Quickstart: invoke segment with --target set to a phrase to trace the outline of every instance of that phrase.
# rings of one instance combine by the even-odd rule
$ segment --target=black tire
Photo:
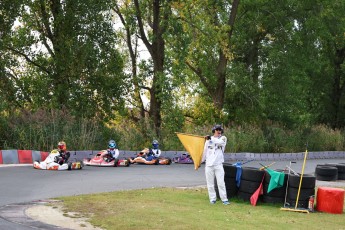
[[[237,167],[231,164],[225,163],[223,164],[224,172],[226,177],[234,177],[235,179],[237,171]]]
[[[345,173],[339,173],[338,171],[338,180],[345,180]]]
[[[281,204],[283,205],[285,200],[285,196],[281,197],[277,197],[264,195],[262,197],[262,202],[267,203]]]
[[[248,193],[240,191],[239,191],[237,195],[238,197],[239,198],[245,201],[250,201],[250,199],[253,194]],[[260,197],[259,198],[260,200]]]
[[[298,203],[297,208],[307,209],[308,208],[309,198],[307,200],[303,200],[299,199]],[[291,208],[295,208],[296,202],[296,200],[294,199],[287,199],[287,204],[288,204],[287,206]]]
[[[259,170],[258,168],[250,167],[242,167],[242,171],[241,180],[252,181],[261,182],[265,172],[264,170]]]
[[[238,191],[238,189],[234,190],[228,189],[226,189],[227,197],[229,199],[236,197],[237,197]],[[220,199],[218,187],[215,187],[216,194],[218,199]]]
[[[240,187],[239,186],[239,191],[252,194],[258,189],[261,183],[262,182],[257,182],[251,181],[241,180]]]
[[[126,165],[124,166],[128,167],[132,164],[130,162],[127,158],[126,163]]]
[[[300,189],[299,200],[309,200],[310,196],[314,196],[315,194],[315,190],[313,189]],[[288,188],[287,193],[287,199],[294,200],[296,200],[298,193],[298,189],[296,188]]]
[[[118,161],[120,160],[116,159],[114,161],[114,165],[112,166],[117,167],[118,165]]]
[[[226,188],[230,190],[238,190],[237,183],[236,184],[236,179],[234,178],[225,177],[224,180]]]
[[[71,170],[72,168],[72,163],[70,161],[68,164],[68,170]]]
[[[327,163],[324,165],[328,166],[332,166],[337,168],[338,170],[338,174],[339,172],[341,173],[345,173],[345,165],[340,163]]]
[[[316,180],[321,181],[336,181],[338,178],[338,174],[334,174],[336,175],[326,176],[320,175],[316,175]]]
[[[338,174],[338,170],[337,167],[331,166],[321,165],[317,165],[315,169],[315,174],[317,175],[328,176],[332,176],[336,174]]]
[[[264,183],[263,188],[263,195],[266,196],[272,197],[279,198],[283,197],[284,199],[286,192],[286,185],[282,187],[278,188],[276,188],[272,190],[268,193],[267,194],[269,184]]]
[[[308,174],[304,174],[302,180],[301,190],[302,189],[313,189],[315,188],[316,180],[315,176]],[[296,176],[297,175],[290,174],[289,176],[288,187],[290,187],[299,188],[300,180],[301,176],[300,175]]]
[[[170,165],[172,162],[173,161],[169,158],[167,158],[168,162],[167,165]]]

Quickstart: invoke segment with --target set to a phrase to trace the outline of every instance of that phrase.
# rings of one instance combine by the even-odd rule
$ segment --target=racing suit
[[[117,159],[119,155],[119,150],[117,149],[107,149],[108,156],[107,161],[109,162],[113,160],[113,159]]]
[[[148,155],[146,159],[148,161],[150,161],[154,159],[159,158],[159,157],[161,154],[161,150],[159,149],[150,149]]]
[[[61,165],[68,162],[68,160],[70,156],[70,152],[65,151],[61,150],[58,150],[60,155],[59,157],[56,157],[55,162]]]
[[[228,139],[224,136],[218,136],[220,137],[211,136],[211,140],[206,140],[203,153],[202,162],[206,161],[205,166],[205,171],[208,193],[210,201],[216,201],[217,197],[216,198],[215,183],[215,177],[217,182],[220,197],[223,202],[228,201],[224,179],[224,170],[223,166],[224,158],[224,152],[226,145]]]

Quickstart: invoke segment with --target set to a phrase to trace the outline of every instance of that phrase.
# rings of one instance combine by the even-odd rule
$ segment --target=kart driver
[[[161,154],[161,150],[159,148],[159,142],[157,140],[153,140],[152,145],[153,148],[148,150],[150,151],[149,152],[147,156],[146,160],[151,161],[151,160],[159,158],[159,157]]]
[[[137,157],[133,158],[135,159],[129,158],[128,159],[132,164],[135,163],[153,164],[158,164],[158,159],[155,158],[155,159],[148,160],[148,155],[150,151],[147,147],[138,153]]]
[[[114,140],[110,140],[108,144],[107,155],[105,158],[105,161],[108,162],[109,162],[118,158],[119,154],[119,150],[117,148],[116,142]]]
[[[55,157],[54,161],[59,164],[61,165],[68,162],[68,160],[70,156],[70,152],[67,151],[66,143],[64,141],[60,141],[58,144],[58,151],[60,155],[60,156]]]

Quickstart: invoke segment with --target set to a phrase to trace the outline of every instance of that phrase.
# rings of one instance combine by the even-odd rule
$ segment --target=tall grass
[[[66,141],[69,150],[98,150],[107,148],[107,143],[110,139],[114,139],[121,150],[132,150],[136,151],[146,147],[150,147],[153,139],[159,139],[161,150],[185,150],[174,132],[181,132],[204,136],[211,134],[212,124],[198,126],[186,123],[182,128],[176,128],[171,124],[162,126],[160,140],[155,134],[152,123],[149,119],[136,123],[123,117],[117,116],[117,119],[105,124],[101,121],[74,117],[66,110],[46,110],[42,109],[35,112],[30,112],[27,110],[19,110],[11,114],[5,114],[0,117],[0,149],[28,149],[44,151],[49,151],[55,147],[60,140]],[[345,147],[345,134],[344,130],[334,130],[324,125],[317,125],[310,127],[299,127],[292,130],[268,121],[265,125],[259,126],[247,124],[247,125],[224,126],[224,135],[228,137],[228,142],[226,152],[299,152],[304,151],[308,142],[308,151],[343,151]]]

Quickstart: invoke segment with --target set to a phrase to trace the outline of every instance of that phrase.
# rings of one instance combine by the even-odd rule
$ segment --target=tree
[[[58,108],[65,107],[71,110],[75,115],[82,116],[105,118],[112,115],[112,109],[116,107],[120,109],[123,103],[121,93],[126,80],[122,71],[123,61],[116,48],[116,38],[111,21],[110,3],[91,0],[80,1],[36,0],[34,1],[25,1],[20,8],[20,14],[17,19],[20,24],[16,27],[11,36],[7,36],[6,42],[4,46],[9,58],[12,62],[5,67],[8,71],[8,76],[11,76],[11,84],[17,91],[13,99],[22,106],[29,106],[34,109],[43,106],[50,108]]]
[[[227,75],[229,68],[229,63],[232,59],[232,52],[231,41],[234,29],[237,12],[239,4],[239,0],[235,0],[231,3],[228,1],[207,1],[202,0],[196,1],[175,2],[174,6],[178,13],[185,35],[181,41],[176,45],[188,48],[188,54],[184,58],[184,62],[193,72],[197,77],[202,85],[206,90],[213,102],[214,106],[219,112],[223,109],[225,96]]]
[[[132,63],[132,74],[134,85],[137,89],[146,90],[149,92],[149,108],[148,113],[150,118],[152,118],[156,135],[160,138],[160,130],[162,123],[162,119],[161,110],[165,95],[169,92],[164,89],[167,82],[165,60],[165,40],[164,36],[168,27],[171,14],[170,1],[160,0],[148,0],[142,1],[134,0],[134,5],[121,4],[122,8],[130,11],[133,15],[129,14],[122,14],[118,3],[116,10],[115,11],[119,16],[123,25],[125,26],[127,35],[127,45],[129,49],[130,56]],[[136,70],[133,68],[136,63],[135,59],[136,57],[131,44],[131,35],[137,35],[132,33],[138,31],[137,37],[138,35],[146,48],[150,56],[150,60],[141,64],[143,71],[139,74],[143,77],[140,83]],[[135,23],[137,30],[128,30],[129,26],[133,26],[127,23],[132,19],[134,14],[136,20]],[[141,115],[143,115],[143,105],[140,101]]]

